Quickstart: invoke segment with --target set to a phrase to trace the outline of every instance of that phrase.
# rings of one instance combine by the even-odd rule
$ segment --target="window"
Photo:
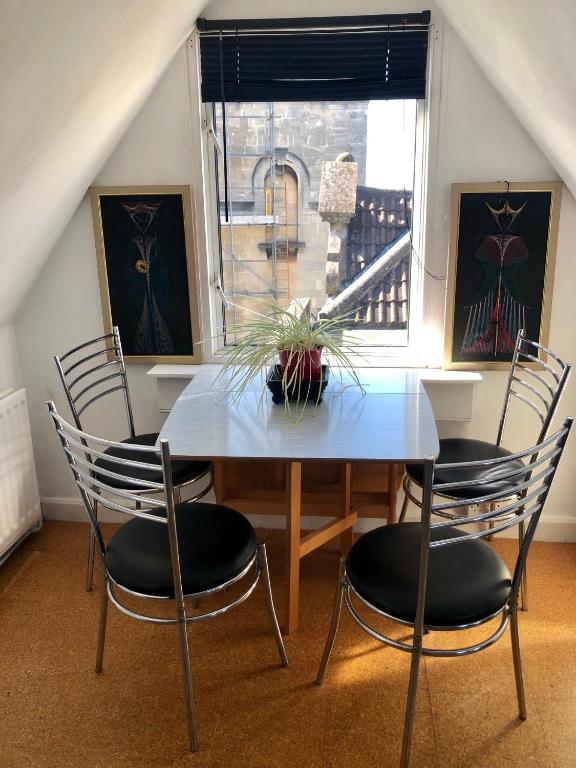
[[[250,59],[234,26],[234,33],[207,37],[213,46],[202,50],[202,85],[206,121],[221,151],[209,151],[207,167],[214,190],[212,210],[219,246],[214,271],[220,275],[218,290],[225,300],[217,323],[226,330],[257,312],[263,312],[272,300],[287,308],[293,300],[308,305],[322,316],[349,315],[351,343],[366,348],[400,347],[408,345],[415,286],[413,282],[415,200],[419,200],[417,159],[421,128],[423,80],[414,77],[393,93],[394,98],[375,98],[373,83],[342,91],[341,72],[336,73],[334,98],[323,97],[327,78],[310,77],[311,89],[303,87],[306,77],[278,78],[267,88],[253,70],[260,66],[258,57]],[[388,97],[393,79],[388,77],[394,44],[388,23],[380,45],[369,37],[376,58],[370,65],[370,55],[352,53],[351,62],[377,67],[382,48],[386,48],[384,95]],[[278,47],[278,36],[270,49],[267,35],[258,33],[267,65]],[[245,92],[252,100],[220,100],[244,77],[238,95]],[[229,54],[237,69],[227,71],[225,41],[233,47]],[[349,45],[349,36],[341,36],[332,43]],[[411,62],[410,54],[403,47],[400,55]],[[239,22],[213,22],[224,28]],[[316,98],[297,100],[299,92]],[[226,343],[234,343],[234,335],[227,332]],[[424,47],[424,72],[426,59],[427,25]],[[258,51],[257,40],[246,47]],[[422,59],[421,41],[416,58]],[[244,65],[248,76],[239,75]],[[414,98],[398,98],[404,93]]]
[[[229,303],[224,315],[228,327],[242,322],[254,311],[263,312],[272,300],[286,308],[294,300],[327,317],[348,313],[355,344],[374,346],[403,346],[408,340],[411,252],[410,248],[415,161],[416,101],[227,103],[226,117],[228,169],[224,175],[224,156],[217,155],[222,282]],[[214,104],[216,133],[223,144],[222,107]],[[227,201],[223,192],[227,183]]]
[[[297,256],[299,243],[298,238],[298,180],[295,172],[288,163],[277,163],[272,154],[270,161],[270,169],[266,174],[264,184],[266,214],[272,217],[272,221],[266,230],[265,250],[268,258],[279,259],[287,259]]]

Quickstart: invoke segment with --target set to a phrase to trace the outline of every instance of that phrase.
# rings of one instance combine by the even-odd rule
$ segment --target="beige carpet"
[[[337,566],[335,550],[318,550],[302,562],[301,628],[286,641],[291,667],[285,670],[279,666],[260,587],[248,602],[223,618],[191,627],[189,634],[200,731],[200,752],[189,755],[176,628],[144,625],[110,610],[104,674],[93,674],[99,589],[88,595],[83,588],[87,527],[79,524],[51,522],[29,540],[0,570],[0,768],[193,766],[197,768],[364,767],[397,766],[410,656],[376,644],[344,614],[324,686],[312,685],[328,625]],[[509,635],[489,650],[463,659],[426,659],[421,676],[412,757],[412,767],[573,768],[576,764],[576,545],[536,544],[530,558],[530,611],[520,617],[529,720],[521,724],[517,714]],[[267,536],[277,605],[282,609],[282,535],[275,531]],[[507,557],[513,552],[513,542],[499,542],[496,546]],[[445,636],[432,635],[430,643],[446,642]]]

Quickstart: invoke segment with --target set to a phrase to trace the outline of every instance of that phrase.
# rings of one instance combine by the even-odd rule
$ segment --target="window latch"
[[[212,123],[208,124],[205,124],[204,129],[205,133],[212,143],[220,156],[224,154],[222,146],[218,137],[215,131]]]
[[[216,276],[213,285],[218,295],[222,301],[226,309],[228,309],[230,305],[228,300],[226,296],[221,283],[220,276]]]

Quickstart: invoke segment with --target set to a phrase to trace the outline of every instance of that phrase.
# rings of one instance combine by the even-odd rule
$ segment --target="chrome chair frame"
[[[425,463],[424,485],[418,567],[417,599],[414,622],[410,622],[384,612],[362,597],[351,584],[346,571],[346,558],[341,559],[331,624],[316,679],[318,685],[322,683],[337,632],[343,601],[355,622],[372,637],[384,644],[412,655],[403,734],[400,768],[408,768],[410,754],[420,660],[422,656],[441,657],[455,657],[468,655],[484,650],[499,640],[510,625],[519,718],[524,721],[527,716],[518,627],[518,599],[527,557],[548,493],[572,425],[572,419],[566,419],[560,429],[534,447],[507,457],[491,460],[492,466],[501,467],[516,459],[531,459],[522,470],[502,471],[498,479],[516,478],[518,485],[514,497],[494,493],[478,497],[478,503],[489,505],[489,511],[468,518],[449,510],[459,510],[470,502],[456,497],[438,504],[432,502],[439,489],[434,483],[435,460],[429,456]],[[466,541],[487,538],[494,532],[499,532],[524,523],[528,525],[518,552],[508,600],[502,609],[477,621],[456,626],[436,626],[425,622],[425,607],[429,553],[431,549],[458,545]],[[496,629],[487,637],[474,645],[444,649],[423,647],[423,637],[430,631],[460,631],[488,623],[500,615],[500,621]],[[399,624],[412,627],[414,632],[411,643],[388,637],[370,625],[357,611],[353,598],[376,614]],[[493,523],[492,529],[482,528],[457,538],[431,540],[431,532],[444,528]],[[477,466],[478,462],[467,462],[459,464],[439,465],[435,467],[465,470]],[[452,490],[471,481],[449,483]],[[473,481],[480,487],[493,479]],[[442,517],[442,522],[432,522],[433,517]],[[505,508],[495,509],[501,502]]]
[[[529,407],[540,420],[540,431],[537,438],[538,443],[543,441],[547,433],[571,371],[571,365],[566,364],[561,358],[544,345],[526,338],[524,329],[519,329],[511,363],[495,446],[501,447],[508,414],[512,397],[515,397]],[[404,522],[410,500],[417,508],[422,508],[422,501],[410,491],[412,484],[422,490],[421,485],[406,473],[403,479],[404,500],[399,517],[399,522]],[[525,568],[521,591],[521,606],[524,611],[528,609],[528,596],[527,571]],[[477,500],[469,499],[467,507],[462,510],[462,514],[468,515],[468,507],[477,505]],[[452,500],[457,497],[438,490],[435,495]],[[519,547],[525,532],[523,524],[518,527]],[[476,466],[490,466],[490,460],[483,462],[475,462]],[[522,362],[524,359],[534,366],[539,366],[540,370],[535,370]],[[517,391],[514,387],[524,387],[528,394]],[[448,490],[445,483],[441,488]],[[532,377],[531,381],[523,377]]]
[[[185,690],[190,751],[198,750],[198,735],[187,634],[187,625],[214,618],[228,612],[246,600],[252,594],[262,576],[264,587],[266,605],[282,666],[287,667],[288,661],[274,606],[265,543],[258,544],[255,555],[239,574],[214,588],[189,594],[183,592],[176,518],[176,494],[172,481],[171,460],[168,440],[162,439],[159,448],[130,444],[130,450],[137,458],[131,460],[106,455],[103,450],[110,447],[125,447],[124,444],[92,436],[73,426],[60,417],[53,402],[47,402],[47,407],[55,427],[86,510],[102,567],[102,586],[95,671],[102,672],[108,607],[109,602],[125,615],[143,622],[166,625],[178,625]],[[97,504],[112,510],[168,527],[171,560],[175,591],[175,597],[141,594],[116,582],[107,571],[105,560],[106,549],[97,516]],[[251,574],[250,580],[244,591],[233,600],[218,608],[198,614],[188,615],[186,611],[186,599],[194,603],[203,598],[219,594]],[[176,616],[172,618],[135,611],[123,603],[119,593],[149,600],[175,600]],[[122,468],[158,469],[156,465],[140,459],[154,455],[161,458],[162,483],[132,479],[122,472]],[[146,486],[138,492],[110,486],[102,478],[126,479],[127,485]],[[118,471],[93,466],[95,459],[105,455],[108,463],[117,465]],[[166,509],[166,518],[153,514],[153,509]],[[158,499],[149,494],[160,494],[164,498]]]
[[[82,431],[83,427],[80,418],[87,408],[101,398],[121,390],[123,394],[130,439],[136,437],[135,427],[126,369],[118,326],[114,326],[112,332],[85,342],[73,348],[61,356],[54,355],[55,364],[77,429]],[[176,487],[177,500],[181,501],[182,489],[194,484],[210,474],[210,480],[202,491],[191,498],[190,501],[197,501],[205,496],[214,486],[211,465],[208,469]],[[95,548],[95,541],[91,530],[89,542],[86,582],[86,591],[92,591]],[[101,371],[105,371],[107,375],[93,380],[87,377],[97,374]],[[105,355],[107,359],[104,363],[96,360]],[[84,386],[78,391],[74,391],[81,381]],[[63,362],[68,360],[71,364],[65,368]],[[107,386],[118,378],[120,383],[114,382],[114,386]],[[70,381],[70,374],[75,371],[75,377]],[[87,353],[77,358],[77,354],[83,351]],[[134,495],[139,495],[139,490],[133,490]],[[99,346],[95,351],[91,350],[95,345]],[[96,389],[104,385],[108,387],[104,389]],[[96,514],[98,509],[96,500]],[[84,368],[85,364],[91,367]]]

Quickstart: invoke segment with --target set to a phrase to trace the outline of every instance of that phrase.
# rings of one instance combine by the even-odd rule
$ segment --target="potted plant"
[[[266,374],[268,387],[273,391],[275,402],[284,402],[286,409],[291,410],[290,401],[297,401],[301,406],[311,401],[317,404],[321,402],[323,392],[328,380],[329,364],[322,365],[322,355],[329,359],[331,367],[349,372],[355,384],[362,388],[351,359],[352,349],[344,337],[344,330],[349,326],[350,318],[348,314],[328,319],[319,318],[313,315],[308,305],[294,300],[287,310],[274,303],[266,304],[266,314],[254,312],[250,319],[226,330],[237,335],[236,343],[226,346],[223,355],[223,366],[218,378],[225,380],[228,388],[239,398],[250,381],[259,375]]]

